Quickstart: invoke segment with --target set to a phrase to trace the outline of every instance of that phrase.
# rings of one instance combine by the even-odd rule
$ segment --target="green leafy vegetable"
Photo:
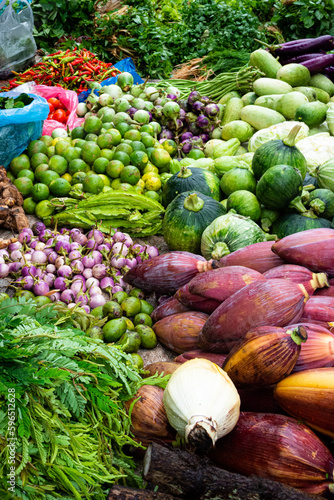
[[[120,349],[87,336],[80,330],[72,327],[70,321],[59,320],[59,315],[53,305],[38,307],[32,300],[22,298],[16,299],[7,299],[0,303],[0,499],[5,500],[19,499],[30,500],[105,500],[109,485],[117,480],[130,485],[141,486],[141,478],[134,473],[135,463],[123,450],[124,445],[140,446],[130,437],[130,418],[124,408],[123,402],[133,396],[144,381],[132,363],[131,355],[125,353]],[[10,466],[15,467],[15,485],[12,489],[7,477],[11,472]],[[151,383],[163,385],[164,379],[153,379]],[[14,442],[14,456],[8,445]]]
[[[33,102],[33,98],[29,97],[26,93],[22,93],[17,97],[16,98],[10,97],[0,97],[0,110],[3,109],[7,109],[22,108],[28,105],[32,102]]]

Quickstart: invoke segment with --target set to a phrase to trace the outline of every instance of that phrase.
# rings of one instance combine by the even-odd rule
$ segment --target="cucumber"
[[[241,119],[240,118],[240,114],[241,110],[244,106],[243,102],[242,102],[241,98],[237,97],[233,97],[228,100],[228,101],[225,108],[222,122],[221,122],[223,126],[232,121]]]
[[[236,138],[241,142],[248,141],[253,134],[254,130],[252,126],[244,121],[240,120],[234,120],[223,126],[222,134],[221,135],[222,139],[227,140],[234,138]]]
[[[267,77],[272,78],[276,78],[277,73],[282,66],[276,58],[269,52],[263,49],[258,49],[250,54],[250,64],[260,69]]]
[[[250,104],[254,104],[255,101],[258,97],[256,93],[254,92],[249,92],[245,94],[241,97],[241,99],[244,105],[245,106]]]
[[[231,91],[226,94],[219,100],[219,104],[223,104],[221,105],[227,104],[227,103],[231,98],[236,97],[241,97],[240,93],[236,91]]]
[[[267,108],[276,110],[276,107],[277,103],[282,96],[287,94],[275,94],[271,95],[266,95],[258,97],[254,103],[255,105],[265,107]]]
[[[291,120],[294,119],[295,113],[297,108],[302,105],[309,102],[307,98],[304,94],[300,92],[293,91],[283,95],[278,101],[275,109],[280,113],[286,118]]]
[[[311,78],[310,71],[306,67],[301,64],[290,63],[283,66],[278,70],[276,77],[277,79],[285,82],[293,86],[307,86]]]
[[[295,113],[295,120],[302,121],[310,127],[319,126],[326,118],[326,113],[328,108],[327,105],[319,101],[309,102],[302,105],[298,107]]]
[[[308,98],[309,102],[312,102],[317,100],[317,95],[314,89],[314,88],[303,86],[298,86],[300,87],[295,87],[294,86],[293,91],[301,92],[302,93]]]
[[[281,114],[271,109],[259,106],[253,105],[249,105],[242,108],[241,113],[241,119],[248,123],[257,130],[264,129],[276,124],[281,123],[285,121],[285,117]]]
[[[292,86],[285,82],[271,78],[260,78],[253,83],[253,89],[255,93],[259,96],[265,95],[280,94],[284,94],[292,91]]]
[[[330,95],[324,90],[319,88],[313,87],[309,87],[315,91],[317,99],[315,100],[318,100],[326,104],[330,101]]]
[[[327,92],[330,96],[334,95],[334,85],[332,81],[327,77],[326,76],[319,73],[312,76],[309,83],[310,86],[313,87],[319,88]]]

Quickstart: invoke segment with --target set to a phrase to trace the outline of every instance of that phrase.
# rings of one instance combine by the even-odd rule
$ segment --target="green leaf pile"
[[[130,427],[131,421],[124,408],[123,401],[133,396],[143,382],[139,372],[132,364],[130,355],[113,346],[87,336],[80,330],[73,327],[70,321],[63,322],[53,305],[39,307],[30,299],[5,299],[0,305],[0,500],[54,500],[60,498],[68,500],[105,500],[108,489],[112,483],[120,481],[132,485],[141,486],[141,478],[135,474],[135,462],[122,451],[125,445],[140,446],[131,438]],[[13,389],[15,389],[15,491],[9,488],[8,477],[10,465],[9,445],[10,427],[8,417]]]
[[[9,109],[22,108],[30,104],[33,102],[33,98],[29,97],[26,93],[22,93],[17,97],[16,98],[10,97],[0,97],[0,110]]]

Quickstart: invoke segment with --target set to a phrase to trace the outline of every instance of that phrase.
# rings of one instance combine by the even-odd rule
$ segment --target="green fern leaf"
[[[70,383],[66,381],[61,386],[57,387],[56,391],[61,401],[71,412],[74,415],[78,418],[81,416],[83,416],[86,402],[83,398]]]
[[[21,472],[25,467],[29,461],[30,460],[29,451],[29,445],[28,441],[26,437],[22,437],[22,459],[20,464],[16,470],[15,473],[17,475],[21,473]]]
[[[21,407],[18,407],[18,424],[19,422],[18,430],[18,434],[20,437],[24,437],[29,438],[31,434],[30,432],[31,426],[31,422],[28,410],[23,406],[19,406]]]
[[[47,454],[44,448],[43,443],[43,437],[41,430],[42,430],[42,426],[35,420],[33,418],[30,412],[29,411],[29,415],[31,419],[31,425],[35,439],[35,442],[39,452],[40,459],[43,465],[45,465],[46,464]]]

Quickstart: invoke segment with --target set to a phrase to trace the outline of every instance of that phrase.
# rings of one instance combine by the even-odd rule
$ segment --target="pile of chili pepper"
[[[42,60],[24,72],[20,73],[12,72],[16,75],[14,79],[9,80],[9,86],[2,90],[11,90],[19,85],[33,80],[36,84],[51,86],[58,86],[75,91],[79,94],[83,91],[89,89],[89,82],[93,81],[100,82],[108,78],[115,76],[121,72],[110,63],[106,63],[98,59],[96,55],[85,49],[79,50],[76,48],[72,50],[60,51],[44,56]]]

